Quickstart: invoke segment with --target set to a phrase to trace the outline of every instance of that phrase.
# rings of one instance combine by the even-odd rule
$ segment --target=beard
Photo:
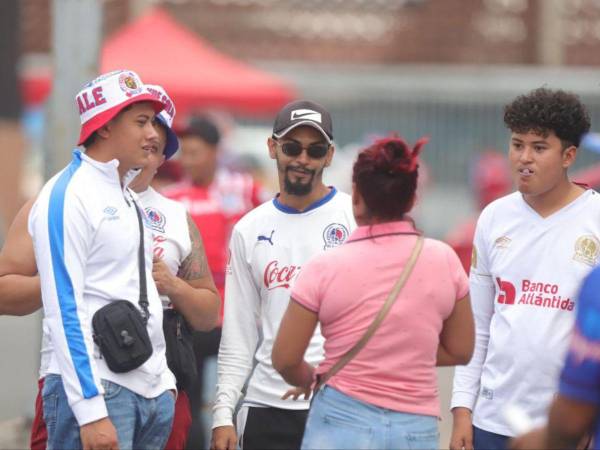
[[[289,167],[285,169],[284,176],[284,189],[287,194],[291,195],[300,196],[304,196],[308,195],[312,192],[315,176],[322,172],[322,170],[318,172],[314,170],[307,171],[310,175],[307,181],[303,181],[299,180],[293,182],[289,175],[290,169]]]
[[[290,174],[291,166],[285,166],[277,155],[276,160],[279,176],[283,176],[283,189],[287,194],[297,196],[305,196],[310,194],[313,190],[315,177],[321,176],[323,170],[323,166],[319,169],[315,170],[304,169],[309,176],[307,181],[300,181],[302,180],[292,181]]]

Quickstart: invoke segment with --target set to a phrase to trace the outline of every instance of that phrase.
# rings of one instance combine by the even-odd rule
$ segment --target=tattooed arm
[[[187,219],[192,248],[190,254],[181,263],[177,276],[173,276],[164,262],[158,259],[154,261],[153,275],[159,292],[168,296],[174,306],[185,318],[191,326],[200,331],[209,331],[217,325],[220,305],[220,299],[209,269],[201,235],[188,213]]]

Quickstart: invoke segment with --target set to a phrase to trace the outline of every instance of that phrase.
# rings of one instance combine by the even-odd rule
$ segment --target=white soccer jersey
[[[514,434],[504,419],[504,408],[511,404],[521,409],[537,423],[543,423],[550,403],[558,386],[558,378],[575,318],[576,296],[582,280],[597,263],[600,252],[600,195],[592,190],[587,190],[573,202],[550,216],[542,219],[524,200],[521,193],[516,192],[493,202],[481,213],[475,234],[473,260],[470,275],[470,292],[476,327],[476,342],[474,356],[468,365],[456,368],[452,401],[452,407],[463,406],[473,410],[473,425],[487,431],[510,436]]]
[[[162,305],[152,277],[152,234],[144,231],[145,249],[145,265],[150,316],[147,326],[153,348],[153,355],[137,369],[120,374],[110,371],[92,339],[92,317],[98,309],[116,299],[124,299],[138,305],[139,293],[139,273],[138,262],[139,228],[137,215],[129,193],[121,187],[116,160],[105,163],[97,162],[76,150],[70,165],[46,183],[32,208],[29,218],[29,231],[32,237],[41,283],[44,308],[44,327],[48,330],[53,347],[48,372],[61,375],[71,408],[80,426],[107,416],[100,379],[112,381],[148,398],[156,397],[169,389],[175,389],[175,380],[166,363],[164,338],[162,328]]]
[[[226,276],[224,321],[218,359],[218,379],[216,400],[214,406],[213,427],[232,425],[233,412],[240,398],[242,389],[249,377],[244,403],[249,405],[268,406],[286,409],[308,409],[310,403],[302,399],[294,400],[281,400],[281,396],[291,388],[272,367],[271,360],[272,347],[282,318],[289,302],[292,285],[302,267],[310,257],[344,242],[355,226],[350,197],[333,189],[328,195],[301,213],[283,205],[276,199],[261,205],[242,218],[234,227],[229,247],[230,255]],[[323,338],[317,330],[306,352],[305,358],[311,365],[316,365],[323,359]]]
[[[153,188],[149,187],[146,191],[138,194],[145,211],[154,234],[154,255],[164,261],[172,274],[177,275],[182,262],[191,254],[191,242],[185,206],[156,192]],[[160,295],[164,308],[172,307],[169,298],[164,295]]]

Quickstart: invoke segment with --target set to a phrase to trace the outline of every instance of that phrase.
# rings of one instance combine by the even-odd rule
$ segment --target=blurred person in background
[[[232,227],[242,215],[267,199],[261,186],[250,175],[231,171],[219,166],[219,156],[221,136],[220,131],[213,121],[204,116],[192,116],[180,132],[181,146],[179,161],[183,172],[183,181],[164,189],[164,195],[183,204],[198,228],[204,240],[209,268],[222,299],[224,293],[225,269],[227,258],[227,246]],[[210,430],[210,407],[213,403],[216,381],[216,360],[221,334],[221,327],[219,326],[209,333],[194,333],[194,345],[196,352],[198,379],[190,389],[190,397],[192,408],[192,425],[188,448],[207,447]]]
[[[147,85],[148,89],[168,106],[156,116],[155,126],[159,141],[157,147],[151,151],[149,162],[128,186],[137,193],[151,224],[154,235],[154,254],[153,275],[165,309],[176,309],[194,329],[209,331],[218,322],[219,297],[206,262],[202,240],[194,223],[181,205],[160,195],[149,186],[158,168],[176,153],[179,143],[171,127],[176,110],[162,87]],[[33,199],[21,209],[10,228],[6,241],[0,253],[0,314],[23,315],[32,313],[41,307],[40,287],[31,239],[27,231],[27,218]],[[52,346],[46,329],[44,327],[42,342],[39,387],[31,433],[30,449],[45,449],[47,444],[47,432],[42,413],[43,409],[41,393],[52,352]],[[178,379],[178,392],[172,429],[165,449],[181,449],[185,447],[191,421],[189,401],[184,387]]]
[[[0,3],[0,65],[2,69],[0,73],[0,125],[0,148],[4,149],[2,167],[0,175],[0,238],[4,239],[4,234],[23,202],[21,190],[21,178],[23,174],[23,163],[25,151],[25,139],[21,124],[22,103],[18,81],[18,64],[19,44],[18,40],[19,28],[19,0],[5,0]]]
[[[408,213],[414,205],[417,186],[419,154],[426,140],[421,140],[411,149],[402,138],[392,137],[376,141],[360,153],[353,167],[352,205],[358,228],[350,234],[344,245],[313,258],[303,266],[295,284],[273,348],[273,365],[287,382],[308,391],[318,379],[329,371],[362,337],[382,308],[406,266],[412,271],[384,320],[373,336],[348,363],[335,373],[317,393],[312,403],[302,444],[303,449],[400,448],[438,449],[438,418],[440,414],[435,367],[468,363],[474,349],[474,327],[468,292],[468,279],[457,256],[447,244],[430,238],[423,240]],[[303,357],[318,323],[325,339],[325,360],[316,368]],[[413,268],[409,262],[415,250],[416,262]]]
[[[273,368],[271,362],[272,343],[289,299],[289,292],[299,272],[310,257],[342,244],[354,228],[350,197],[322,183],[323,172],[331,163],[335,152],[331,116],[322,106],[310,101],[300,100],[286,105],[276,116],[272,135],[267,142],[270,158],[276,162],[280,194],[245,215],[234,227],[229,247],[230,260],[227,269],[225,308],[222,337],[218,357],[218,379],[216,399],[213,411],[213,431],[211,447],[217,450],[234,450],[239,442],[243,449],[299,449],[309,406],[308,397],[297,399],[302,392],[287,384]],[[316,332],[307,352],[307,358],[313,365],[322,359],[322,336]]]
[[[492,201],[509,193],[512,186],[512,182],[510,170],[506,157],[498,152],[488,150],[476,155],[471,164],[469,177],[471,189],[477,203],[477,207],[479,212]],[[444,239],[456,252],[467,274],[469,273],[473,248],[473,242],[478,215],[461,223],[453,230]]]
[[[514,432],[506,416],[510,408],[522,410],[536,425],[545,419],[547,409],[558,388],[558,379],[575,319],[576,293],[583,279],[598,262],[600,254],[600,195],[569,181],[568,170],[575,161],[581,138],[590,128],[589,112],[576,95],[565,91],[540,88],[516,98],[504,108],[504,123],[511,132],[508,156],[517,191],[493,202],[484,209],[477,223],[470,277],[470,292],[476,326],[476,343],[473,358],[467,366],[456,368],[451,406],[454,420],[450,448],[504,449]]]

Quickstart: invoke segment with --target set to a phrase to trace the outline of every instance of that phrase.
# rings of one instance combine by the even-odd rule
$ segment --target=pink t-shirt
[[[468,295],[468,278],[455,252],[444,242],[425,238],[423,249],[410,277],[383,323],[362,351],[327,383],[331,386],[352,397],[380,407],[403,412],[439,416],[438,386],[435,368],[438,343],[444,320],[451,314],[456,301]],[[316,371],[320,374],[324,373],[359,340],[382,306],[408,259],[417,239],[413,225],[405,220],[370,226],[361,226],[353,232],[345,244],[315,257],[304,266],[292,289],[292,298],[305,307],[317,313],[325,343],[325,358]]]

